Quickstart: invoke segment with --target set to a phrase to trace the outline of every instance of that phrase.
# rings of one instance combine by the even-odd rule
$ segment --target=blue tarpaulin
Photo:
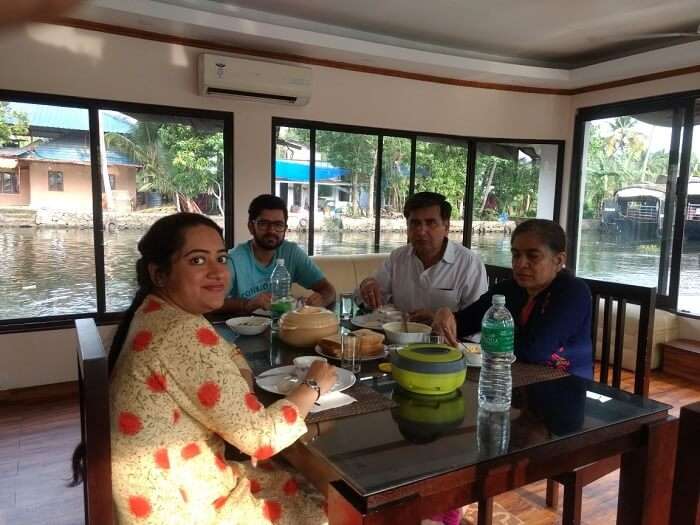
[[[278,182],[308,183],[310,170],[309,161],[298,161],[278,159],[275,164],[275,177]],[[317,162],[315,168],[316,183],[331,182],[343,182],[342,177],[350,174],[350,169],[335,167],[325,162]]]

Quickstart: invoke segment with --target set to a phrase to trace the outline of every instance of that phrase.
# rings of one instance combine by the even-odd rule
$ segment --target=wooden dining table
[[[327,496],[329,524],[333,525],[386,524],[416,525],[432,515],[542,480],[604,458],[621,455],[618,513],[618,524],[668,524],[678,421],[669,414],[670,406],[562,372],[524,363],[514,363],[512,408],[504,414],[492,414],[478,410],[478,368],[469,368],[464,385],[451,396],[416,396],[400,390],[391,378],[377,372],[377,361],[364,362],[358,379],[392,402],[392,406],[310,424],[309,433],[283,452],[283,457]],[[256,374],[273,367],[290,364],[294,356],[314,353],[313,349],[297,349],[286,346],[269,331],[259,336],[241,336],[235,340]],[[216,325],[220,334],[234,340],[226,325]],[[258,392],[264,403],[278,398],[272,394]]]

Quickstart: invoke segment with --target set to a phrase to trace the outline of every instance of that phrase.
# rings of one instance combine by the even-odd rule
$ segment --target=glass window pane
[[[667,269],[660,280],[660,273],[662,248],[670,248],[673,237],[673,223],[675,192],[668,192],[668,185],[675,182],[677,171],[669,173],[669,157],[674,116],[673,110],[623,116],[586,122],[582,175],[582,188],[577,275],[602,280],[647,286],[657,286],[659,294],[668,294]],[[663,265],[667,267],[668,258],[664,258]]]
[[[28,318],[94,312],[96,307],[91,178],[88,113],[86,109],[0,101],[0,144],[2,168],[13,170],[13,177],[3,180],[3,190],[0,194],[0,206],[4,208],[5,222],[0,221],[0,267],[2,271],[0,282],[0,319]],[[61,173],[60,192],[49,191],[49,172]]]
[[[403,213],[403,207],[409,194],[411,150],[411,140],[399,137],[383,137],[382,181],[381,196],[380,239],[379,252],[386,253],[407,243],[406,223]]]
[[[103,136],[106,163],[102,167],[102,201],[104,224],[106,291],[107,311],[119,311],[128,308],[136,288],[134,267],[138,257],[137,242],[154,221],[163,216],[179,211],[186,211],[205,214],[223,227],[223,162],[224,156],[223,121],[217,120],[101,110],[99,114]]]
[[[553,219],[558,147],[550,144],[517,144],[484,142],[477,144],[476,170],[473,199],[471,248],[481,256],[485,263],[511,267],[510,234],[517,223],[528,218],[537,218]]]
[[[282,127],[277,126],[276,131],[275,193],[286,202],[288,211],[288,230],[286,234],[287,240],[297,243],[304,252],[308,251],[309,206],[310,154],[310,133],[309,129]]]
[[[464,197],[466,186],[467,145],[456,141],[439,141],[435,139],[419,138],[416,144],[416,159],[415,192],[426,191],[436,192],[445,196],[452,206],[449,238],[461,244],[463,239],[463,227]]]
[[[316,191],[314,241],[314,254],[362,254],[374,252],[375,218],[374,212],[378,142],[377,136],[352,133],[319,130],[316,134]]]
[[[693,142],[692,146],[688,190],[688,199],[685,214],[685,232],[683,248],[681,259],[679,293],[677,310],[700,316],[700,124],[696,123],[693,130]],[[696,102],[696,116],[700,107],[700,102]]]

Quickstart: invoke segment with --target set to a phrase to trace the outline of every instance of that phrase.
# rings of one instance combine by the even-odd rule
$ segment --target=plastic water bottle
[[[491,457],[505,454],[509,451],[510,435],[510,413],[506,411],[490,411],[483,409],[479,409],[477,417],[477,443],[478,449],[485,457]]]
[[[494,295],[492,299],[492,306],[483,317],[481,334],[482,364],[478,388],[479,407],[489,411],[504,411],[510,409],[512,390],[511,363],[513,355],[514,333],[514,322],[512,316],[505,306],[505,297],[501,295]]]
[[[273,327],[278,326],[279,320],[282,315],[293,308],[294,300],[290,295],[291,279],[290,275],[285,266],[285,262],[283,258],[276,259],[276,264],[270,277],[271,305],[272,321]]]

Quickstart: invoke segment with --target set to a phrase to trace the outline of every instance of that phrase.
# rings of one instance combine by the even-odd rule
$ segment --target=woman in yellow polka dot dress
[[[148,525],[326,524],[323,498],[299,476],[270,464],[232,463],[224,459],[225,441],[253,457],[253,463],[271,457],[306,433],[305,416],[319,395],[329,390],[335,382],[335,368],[325,363],[314,363],[308,376],[316,380],[321,392],[306,385],[299,386],[284,399],[264,408],[251,391],[252,374],[239,350],[220,338],[202,315],[221,306],[230,284],[227,256],[219,226],[200,214],[179,213],[158,220],[137,245],[142,256],[137,263],[139,290],[116,333],[109,355],[111,416],[113,494],[118,524]],[[82,447],[77,448],[73,461],[75,482],[82,478]]]

